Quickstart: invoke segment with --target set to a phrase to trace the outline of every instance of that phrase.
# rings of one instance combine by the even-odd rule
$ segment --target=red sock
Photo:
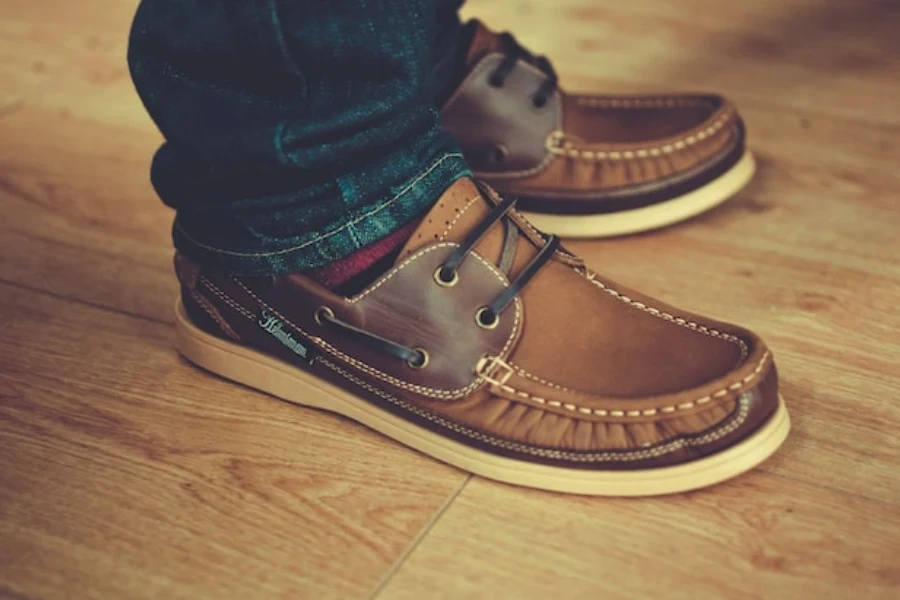
[[[352,293],[361,289],[373,281],[391,266],[393,259],[419,225],[420,220],[417,219],[383,238],[343,258],[328,264],[307,270],[305,274],[329,289],[345,293]]]

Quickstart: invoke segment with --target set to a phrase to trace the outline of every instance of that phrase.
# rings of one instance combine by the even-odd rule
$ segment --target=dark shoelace
[[[520,57],[539,69],[548,77],[532,97],[532,102],[536,108],[540,108],[546,105],[549,99],[558,87],[558,77],[548,59],[543,56],[535,56],[523,47],[508,33],[502,33],[499,38],[506,54],[505,59],[491,75],[488,82],[495,87],[502,87],[510,73],[514,70]]]
[[[453,287],[459,280],[459,268],[475,247],[498,221],[503,221],[505,226],[504,256],[512,257],[518,237],[518,225],[507,216],[517,201],[513,198],[505,198],[495,206],[487,217],[473,229],[458,247],[453,250],[434,274],[436,284],[446,287]],[[499,323],[500,317],[526,285],[552,256],[559,246],[560,239],[552,235],[545,238],[545,243],[535,256],[494,300],[477,311],[475,321],[480,328],[495,329]],[[429,354],[425,349],[418,347],[408,347],[359,328],[336,317],[331,309],[323,306],[316,311],[315,318],[319,324],[335,326],[347,334],[378,350],[404,361],[412,368],[422,369],[429,363]],[[484,198],[490,198],[490,194],[483,184],[475,182]],[[507,270],[512,263],[511,259],[501,259],[501,268]]]

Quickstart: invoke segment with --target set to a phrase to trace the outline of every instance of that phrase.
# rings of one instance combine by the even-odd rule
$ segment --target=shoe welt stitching
[[[729,384],[725,387],[695,400],[674,405],[642,410],[610,409],[593,409],[572,404],[550,400],[524,392],[506,384],[498,384],[499,389],[538,404],[559,407],[569,411],[598,416],[630,417],[647,416],[655,416],[658,412],[671,413],[681,410],[689,410],[708,403],[714,399],[726,396],[729,391],[737,391],[758,377],[762,372],[770,356],[770,352],[766,351],[752,372],[741,379]],[[560,390],[558,385],[538,379],[535,379]],[[507,363],[517,372],[522,372],[515,364]]]
[[[232,277],[233,281],[270,312],[292,327],[298,332],[326,351],[372,376],[398,387],[429,397],[443,399],[456,399],[464,397],[484,383],[483,377],[479,376],[467,386],[453,390],[442,390],[408,383],[382,372],[377,369],[342,352],[324,340],[310,334],[268,304],[236,278]],[[512,331],[500,353],[501,356],[505,356],[516,337],[518,330],[522,312],[521,300],[517,297],[514,302],[516,308]],[[410,258],[377,285],[379,286],[416,258],[442,246],[453,246],[458,244],[447,243],[426,248]],[[473,253],[475,257],[487,266],[500,279],[504,286],[508,285],[497,270],[478,255]],[[247,311],[241,310],[242,314],[253,320],[254,318]],[[225,299],[224,293],[217,289],[217,295]],[[211,282],[205,281],[207,286],[212,286]],[[375,289],[371,287],[370,292]],[[233,302],[228,303],[234,306]]]
[[[749,401],[744,393],[739,399],[741,408],[737,418],[728,424],[699,438],[687,439],[681,438],[662,446],[649,450],[626,452],[592,454],[588,455],[530,447],[517,443],[495,438],[459,425],[393,396],[359,379],[326,359],[315,359],[351,381],[377,395],[422,417],[463,434],[478,439],[496,446],[542,456],[567,459],[583,462],[590,462],[616,460],[620,461],[637,460],[659,456],[686,446],[697,446],[717,440],[735,430],[745,421],[749,411]],[[256,320],[251,314],[203,277],[203,283],[215,294],[249,320]],[[312,341],[317,342],[322,341],[309,335],[273,310],[275,314],[290,324]],[[531,400],[538,404],[559,405],[561,403],[531,396]],[[710,396],[695,400],[696,405],[710,401]],[[611,416],[624,416],[624,411],[610,411]],[[236,282],[265,306],[263,302],[243,285]],[[641,411],[646,415],[656,414],[655,409]],[[527,393],[520,391],[516,394],[525,397]],[[665,413],[673,410],[661,409]],[[716,396],[725,394],[717,391]],[[578,411],[589,410],[583,408]],[[594,414],[601,414],[595,410]]]
[[[749,354],[749,349],[744,341],[739,337],[716,330],[692,321],[681,318],[634,300],[597,280],[595,273],[585,270],[583,274],[589,281],[612,296],[637,309],[656,317],[715,338],[724,340],[738,345],[741,351],[741,357],[739,362],[743,362]]]
[[[299,332],[331,353],[356,366],[369,374],[399,387],[427,395],[432,395],[443,398],[458,398],[467,394],[483,382],[484,377],[480,376],[468,386],[460,389],[447,391],[410,384],[383,373],[371,366],[347,355],[319,338],[311,335],[266,303],[236,278],[232,278],[243,290],[274,314],[293,327]],[[689,403],[684,403],[675,407],[663,407],[657,410],[668,412],[679,409],[686,410],[708,402],[713,398],[725,396],[728,391],[738,389],[760,374],[770,354],[767,350],[753,372],[741,380],[723,389]],[[549,401],[502,384],[501,389],[540,404],[558,405],[568,410],[583,412],[589,410],[596,415],[627,416],[627,411],[608,411]],[[720,337],[741,344],[742,354],[747,352],[746,344],[738,338],[672,316],[654,309],[652,314],[716,337]],[[223,301],[249,319],[256,320],[253,315],[204,277],[200,277],[203,285]],[[521,300],[516,298],[516,314],[511,334],[500,354],[505,356],[518,328],[521,315]],[[569,388],[534,376],[516,365],[511,365],[518,373],[546,385],[564,391],[571,391]],[[646,306],[634,301],[594,279],[588,277],[589,281],[628,304]],[[398,272],[412,260],[442,246],[451,246],[456,244],[448,243],[429,247],[416,254],[394,271]],[[477,254],[472,254],[492,270],[505,285],[505,282],[496,270]],[[657,409],[647,409],[640,414],[647,416],[655,415]],[[383,284],[393,273],[378,285]]]
[[[682,149],[689,147],[721,130],[731,119],[733,115],[729,112],[718,119],[710,126],[702,130],[661,146],[621,151],[610,151],[584,150],[573,147],[571,142],[566,141],[565,131],[557,130],[548,135],[545,144],[546,149],[553,155],[591,161],[610,160],[631,160],[649,155],[669,154]]]
[[[195,289],[193,289],[190,294],[194,300],[219,326],[226,334],[230,338],[235,341],[240,341],[240,338],[214,306]]]
[[[241,282],[233,279],[240,287],[274,314],[325,349],[374,376],[400,387],[428,395],[434,394],[442,398],[460,398],[483,382],[483,376],[461,390],[444,391],[405,383],[343,353],[324,341],[311,335],[267,304]],[[673,316],[634,301],[589,276],[588,280],[607,292],[625,302],[653,315],[711,336],[739,344],[744,359],[748,351],[746,344],[738,338]],[[206,277],[201,277],[201,282],[216,296],[249,319],[255,320],[254,316],[215,286]],[[516,313],[511,335],[501,351],[500,356],[505,356],[515,336],[521,316],[521,299],[515,298]],[[537,377],[515,365],[511,365],[521,375],[562,391],[573,391],[563,386]],[[447,243],[426,248],[407,260],[411,260],[442,246],[450,246],[455,244]],[[769,354],[768,350],[757,366],[755,373],[762,369],[762,365]],[[490,268],[493,267],[478,255],[473,255]],[[702,398],[694,402],[701,404],[707,402],[710,398]],[[508,388],[513,392],[526,397],[531,395]],[[593,413],[603,416],[603,411]],[[405,262],[396,272],[406,265]],[[538,398],[537,402],[544,399]]]
[[[256,317],[242,306],[228,296],[221,290],[206,278],[201,276],[201,283],[212,293],[228,305],[250,320],[255,321]]]
[[[574,462],[627,462],[655,458],[686,447],[697,447],[716,441],[735,431],[745,422],[749,412],[749,399],[745,393],[738,398],[739,410],[730,422],[698,438],[680,438],[654,448],[630,451],[582,453],[535,447],[512,441],[502,439],[477,431],[444,418],[387,393],[363,381],[326,359],[318,359],[318,361],[348,380],[391,403],[445,428],[496,447],[541,457],[568,460]]]

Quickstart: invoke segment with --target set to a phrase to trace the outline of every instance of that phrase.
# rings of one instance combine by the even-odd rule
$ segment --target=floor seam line
[[[387,572],[369,594],[365,600],[376,600],[381,594],[397,573],[425,539],[460,495],[473,476],[470,472],[455,491],[448,496],[416,536],[396,559]]]
[[[86,306],[104,311],[126,316],[158,324],[172,326],[172,322],[102,304],[45,290],[21,283],[0,278],[0,284],[17,289],[53,298],[59,300]]]

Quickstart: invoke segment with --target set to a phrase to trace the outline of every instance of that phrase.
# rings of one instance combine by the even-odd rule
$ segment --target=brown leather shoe
[[[513,209],[512,202],[462,179],[450,188],[423,221],[390,271],[353,298],[340,297],[301,274],[266,278],[239,277],[202,268],[178,254],[175,268],[183,288],[176,315],[179,350],[190,360],[208,370],[292,402],[343,414],[433,457],[472,472],[508,483],[566,492],[602,495],[654,495],[703,487],[732,477],[757,465],[778,449],[789,429],[788,415],[780,399],[772,354],[754,333],[678,310],[598,276],[558,245],[558,238],[543,236]]]
[[[743,123],[734,106],[719,96],[680,95],[623,97],[611,96],[577,96],[564,93],[549,62],[522,49],[509,34],[495,35],[478,22],[468,56],[470,71],[442,109],[444,128],[456,137],[476,175],[503,193],[516,195],[530,220],[545,231],[568,237],[595,237],[633,233],[667,225],[692,217],[725,201],[745,186],[755,171],[753,156],[746,150]]]

